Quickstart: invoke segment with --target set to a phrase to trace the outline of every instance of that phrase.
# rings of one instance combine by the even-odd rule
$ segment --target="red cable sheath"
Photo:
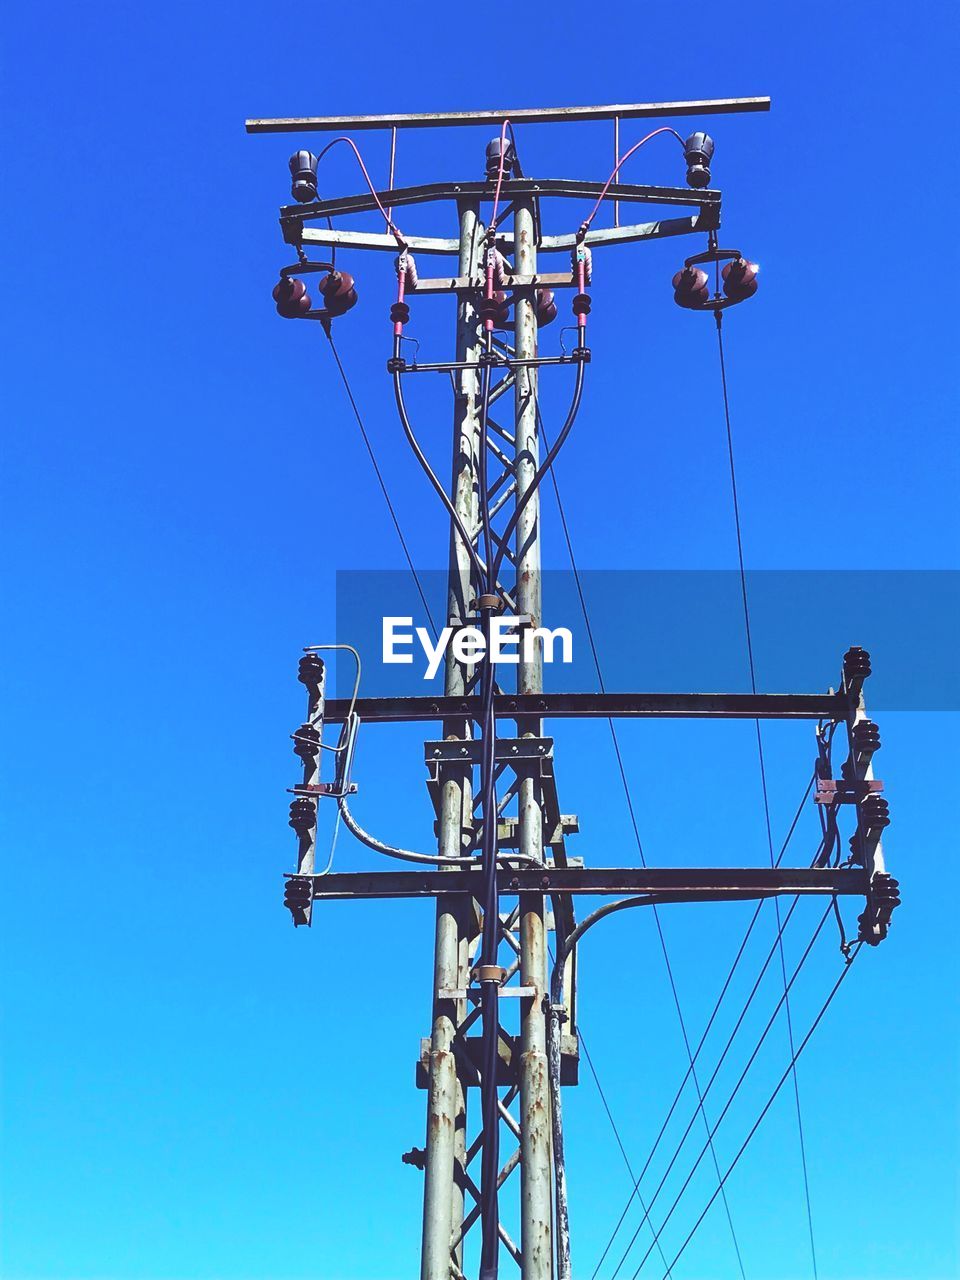
[[[403,304],[405,295],[406,271],[402,266],[398,271],[398,294],[397,301],[398,305]],[[394,322],[394,332],[395,336],[401,336],[403,329],[403,322],[399,319]]]
[[[491,221],[491,226],[496,226],[504,169],[506,132],[510,124],[509,120],[505,119],[502,125],[500,136],[500,148],[498,172]]]
[[[387,227],[403,248],[402,234],[387,213],[370,178],[360,152],[353,140],[347,136],[343,135],[334,139],[323,148],[318,157],[318,161],[337,143],[342,142],[347,143],[353,151],[367,185],[385,221]]]
[[[684,140],[676,130],[668,126],[662,126],[652,131],[631,147],[618,162],[605,184],[590,214],[581,226],[581,230],[587,229],[596,215],[610,187],[617,175],[622,165],[641,147],[651,139],[659,134],[670,133],[684,146]]]

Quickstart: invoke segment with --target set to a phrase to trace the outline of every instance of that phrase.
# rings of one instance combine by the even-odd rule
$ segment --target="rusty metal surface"
[[[545,693],[523,697],[503,693],[494,698],[497,719],[534,715],[544,718],[639,718],[784,719],[845,721],[852,710],[850,702],[843,692],[817,693],[586,693]],[[355,709],[364,723],[434,721],[458,716],[476,720],[479,715],[479,701],[474,697],[435,697],[422,695],[406,697],[358,697]],[[327,699],[326,721],[340,723],[350,709],[350,699]]]
[[[413,128],[455,127],[497,124],[508,118],[514,125],[525,123],[555,123],[625,119],[679,117],[769,111],[771,103],[770,96],[745,97],[661,102],[489,110],[392,114],[265,118],[248,118],[245,122],[246,133],[259,134],[299,132],[350,131]]]
[[[819,894],[864,895],[868,887],[868,874],[861,868],[767,868],[563,867],[511,871],[503,876],[503,893],[512,894],[533,891],[611,896],[621,894],[695,895],[697,900],[768,896],[772,894]],[[355,898],[429,898],[447,894],[464,894],[472,898],[479,894],[479,871],[430,871],[334,872],[313,878],[315,900]]]

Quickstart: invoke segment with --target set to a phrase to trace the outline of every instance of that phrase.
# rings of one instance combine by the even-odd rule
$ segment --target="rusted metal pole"
[[[520,1035],[521,1167],[521,1240],[523,1280],[552,1280],[552,1165],[549,1085],[543,1000],[546,993],[547,940],[543,893],[520,894],[520,944],[521,984],[534,989],[536,995],[522,1000]],[[518,613],[529,615],[535,627],[540,625],[542,612],[539,495],[535,493],[524,509],[516,531]],[[520,367],[515,374],[515,465],[518,501],[530,486],[539,463],[536,369]],[[527,858],[543,859],[543,822],[539,776],[533,762],[529,773],[521,778],[519,789],[519,850]],[[533,200],[517,200],[514,222],[515,273],[534,276],[537,264]],[[515,303],[515,347],[517,359],[536,358],[538,345],[535,289],[527,288]],[[518,694],[538,694],[543,688],[542,655],[539,649],[526,660],[522,648],[518,668]],[[541,736],[543,722],[534,716],[517,719],[518,736]]]
[[[463,898],[453,894],[438,898],[427,1122],[421,1280],[451,1280],[451,1243],[459,1234],[464,1212],[462,1171],[466,1160],[466,1089],[459,1073],[453,1045],[457,1026],[466,1011],[461,1001],[439,997],[438,991],[463,989],[467,984],[469,932]],[[475,530],[478,517],[475,481],[479,438],[478,381],[473,369],[459,370],[455,402],[452,499],[468,533]],[[471,767],[459,763],[443,767],[438,851],[445,856],[462,855],[464,835],[471,823],[473,799]],[[447,618],[452,625],[466,617],[473,594],[470,559],[460,539],[452,532],[448,580]],[[476,200],[460,204],[460,274],[472,274],[476,270],[482,235]],[[477,315],[472,301],[467,296],[458,301],[457,360],[475,362],[479,352]],[[468,671],[448,650],[444,689],[447,695],[463,697],[467,690]],[[471,722],[463,716],[444,721],[444,738],[468,738]],[[455,1250],[458,1265],[462,1260],[462,1243]]]

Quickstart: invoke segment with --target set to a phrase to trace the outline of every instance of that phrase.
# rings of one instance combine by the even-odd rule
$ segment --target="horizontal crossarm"
[[[809,694],[685,693],[572,693],[524,695],[501,694],[494,699],[497,718],[532,716],[544,718],[639,718],[775,719],[844,721],[850,712],[849,699],[842,693]],[[363,722],[435,721],[449,717],[466,716],[478,721],[480,713],[479,698],[412,696],[408,697],[360,697],[355,706]],[[341,722],[350,709],[350,699],[327,699],[325,710],[326,721]]]
[[[554,197],[581,200],[601,197],[625,203],[662,204],[700,208],[701,212],[720,205],[722,193],[713,189],[615,183],[605,188],[605,183],[590,180],[513,178],[502,182],[501,195],[503,199]],[[448,181],[394,189],[380,193],[377,199],[369,192],[307,203],[283,206],[280,211],[281,221],[291,220],[296,222],[377,211],[382,203],[394,208],[443,200],[459,202],[470,198],[491,199],[494,191],[493,183],[480,181],[452,182]]]
[[[614,868],[550,867],[503,872],[501,891],[506,894],[523,892],[562,893],[593,895],[651,895],[654,900],[679,901],[739,900],[781,895],[867,895],[869,877],[861,868]],[[313,899],[431,898],[446,894],[465,893],[479,898],[482,878],[479,870],[458,871],[404,871],[333,873],[313,877]]]
[[[555,123],[738,113],[770,110],[770,98],[766,96],[646,103],[635,103],[537,108],[368,115],[277,118],[252,118],[245,121],[246,132],[252,134],[326,131],[346,131],[403,128],[420,128],[499,124],[507,118],[515,125],[525,123]]]

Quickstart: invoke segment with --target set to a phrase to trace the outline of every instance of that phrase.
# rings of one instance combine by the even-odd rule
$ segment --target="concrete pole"
[[[464,1002],[437,999],[438,989],[460,989],[467,985],[469,929],[465,906],[454,895],[438,898],[426,1145],[421,1280],[451,1280],[451,1242],[459,1232],[464,1213],[462,1172],[466,1162],[466,1089],[459,1075],[453,1047],[456,1027],[465,1013]],[[472,533],[477,525],[476,465],[479,439],[478,380],[474,370],[462,370],[456,388],[452,493],[453,501],[466,529]],[[472,826],[472,774],[469,767],[453,765],[442,775],[439,852],[450,857],[463,854],[463,836]],[[469,557],[458,537],[452,532],[446,618],[453,624],[465,618],[474,594]],[[477,201],[460,203],[460,276],[476,273],[483,243]],[[456,360],[476,361],[479,352],[477,315],[472,303],[463,299],[458,306]],[[444,691],[450,696],[464,696],[469,673],[448,651]],[[469,736],[471,725],[465,718],[444,722],[444,738],[462,739]],[[462,1262],[462,1244],[457,1249],[458,1262]]]
[[[535,988],[536,996],[522,1001],[520,1036],[521,1170],[521,1243],[523,1280],[552,1280],[552,1169],[549,1083],[543,998],[546,993],[547,938],[543,894],[520,895],[521,984]],[[542,609],[541,592],[540,502],[537,492],[526,505],[516,530],[518,612],[530,615],[534,625],[540,626]],[[520,367],[517,371],[515,389],[515,462],[518,500],[529,488],[540,460],[536,404],[537,370]],[[543,860],[543,822],[539,779],[532,774],[521,780],[519,791],[519,849],[525,856]],[[516,274],[534,275],[537,267],[533,202],[517,201],[514,221]],[[515,303],[515,349],[518,360],[537,356],[536,294],[532,289]],[[526,662],[522,654],[518,669],[518,693],[539,693],[543,688],[542,655],[539,650]],[[543,724],[537,717],[517,721],[518,736],[540,736]]]

